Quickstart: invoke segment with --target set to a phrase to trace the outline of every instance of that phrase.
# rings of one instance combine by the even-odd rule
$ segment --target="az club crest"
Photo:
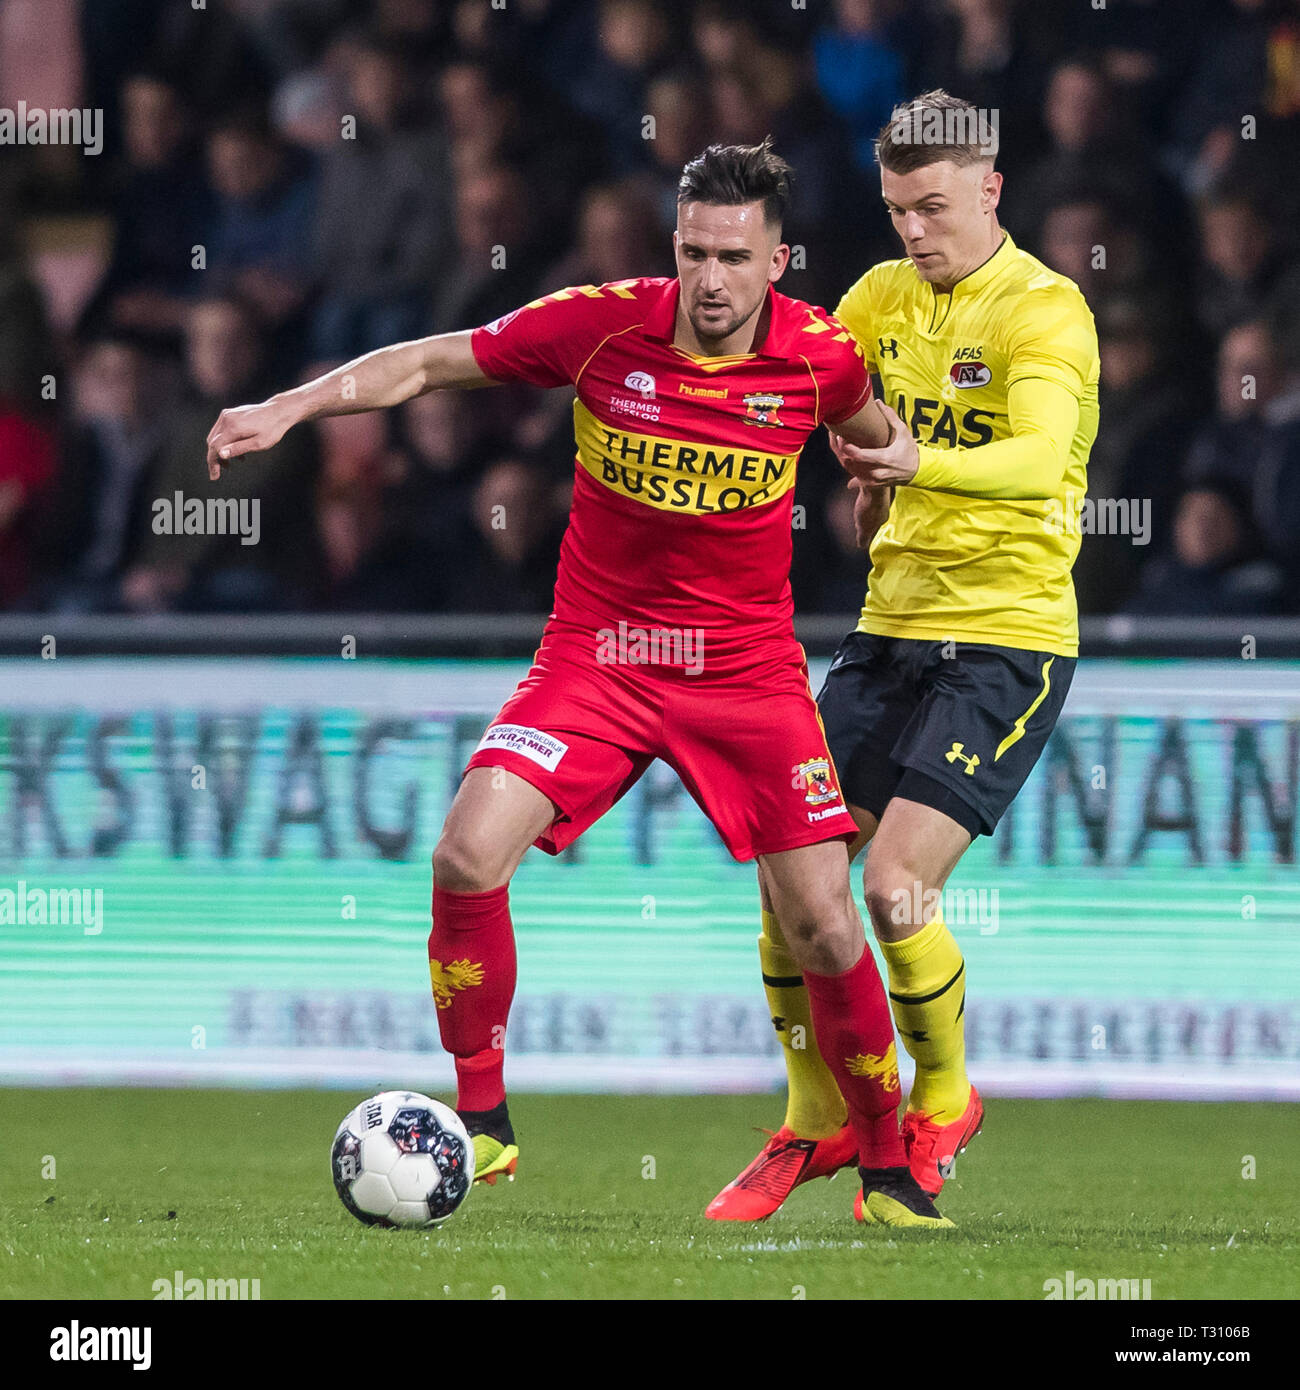
[[[752,393],[742,398],[746,407],[745,422],[760,426],[779,426],[783,424],[777,414],[784,404],[784,395],[765,393]]]
[[[794,783],[797,788],[802,785],[806,802],[812,805],[820,805],[827,802],[839,799],[840,794],[834,782],[829,761],[825,759],[814,759],[796,766],[794,770]]]

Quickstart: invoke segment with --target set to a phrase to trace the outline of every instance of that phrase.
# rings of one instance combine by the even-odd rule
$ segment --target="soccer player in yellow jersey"
[[[869,588],[858,625],[837,651],[817,701],[847,801],[860,830],[851,855],[870,843],[864,874],[865,901],[887,966],[894,1023],[917,1067],[902,1126],[911,1172],[926,1191],[937,1196],[954,1160],[982,1126],[983,1103],[966,1075],[963,1030],[966,981],[962,954],[942,915],[942,889],[972,839],[992,832],[1039,757],[1060,714],[1077,657],[1077,612],[1070,571],[1078,550],[1077,505],[1086,493],[1086,463],[1098,426],[1098,348],[1093,318],[1078,287],[1017,247],[996,218],[1003,176],[995,171],[996,123],[968,104],[936,90],[897,110],[876,141],[882,194],[906,256],[871,268],[842,298],[836,315],[861,343],[883,386],[882,404],[894,430],[887,447],[866,451],[833,437],[836,452],[852,477],[859,544],[870,548]],[[843,1100],[814,1043],[806,992],[760,875],[764,914],[759,946],[764,983],[786,1061],[790,1097],[784,1123],[754,1161],[712,1201],[706,1214],[717,1219],[755,1220],[774,1212],[797,1184],[855,1162]]]

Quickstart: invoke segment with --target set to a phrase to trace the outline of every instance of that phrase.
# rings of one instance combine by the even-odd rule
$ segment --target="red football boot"
[[[756,1221],[773,1215],[798,1185],[820,1177],[831,1177],[841,1169],[857,1165],[857,1138],[847,1123],[833,1136],[817,1140],[799,1138],[785,1125],[772,1135],[755,1159],[709,1203],[704,1216],[717,1220]]]
[[[902,1136],[912,1174],[920,1185],[932,1198],[938,1196],[946,1178],[951,1175],[957,1154],[962,1153],[981,1129],[984,1113],[981,1098],[972,1084],[967,1108],[957,1120],[947,1124],[939,1125],[929,1115],[905,1110],[902,1121]]]

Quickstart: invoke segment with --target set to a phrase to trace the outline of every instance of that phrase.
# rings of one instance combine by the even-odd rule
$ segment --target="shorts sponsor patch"
[[[512,752],[524,757],[549,770],[553,770],[568,750],[568,745],[560,740],[535,728],[509,724],[500,724],[492,727],[485,733],[476,751],[499,749]]]

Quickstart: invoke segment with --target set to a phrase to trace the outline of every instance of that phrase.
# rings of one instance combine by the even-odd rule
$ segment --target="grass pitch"
[[[774,1096],[691,1097],[517,1096],[510,1102],[522,1151],[519,1181],[476,1190],[446,1227],[415,1232],[366,1229],[347,1214],[330,1185],[328,1150],[336,1125],[361,1096],[343,1091],[0,1090],[0,1297],[152,1299],[155,1279],[258,1278],[261,1299],[880,1298],[1043,1299],[1046,1279],[1150,1278],[1153,1299],[1294,1298],[1300,1285],[1295,1105],[990,1100],[986,1125],[944,1191],[940,1206],[960,1230],[933,1234],[863,1228],[852,1221],[853,1175],[802,1187],[773,1219],[755,1226],[710,1222],[701,1215],[706,1203],[758,1149],[754,1123],[779,1124],[781,1102]]]

